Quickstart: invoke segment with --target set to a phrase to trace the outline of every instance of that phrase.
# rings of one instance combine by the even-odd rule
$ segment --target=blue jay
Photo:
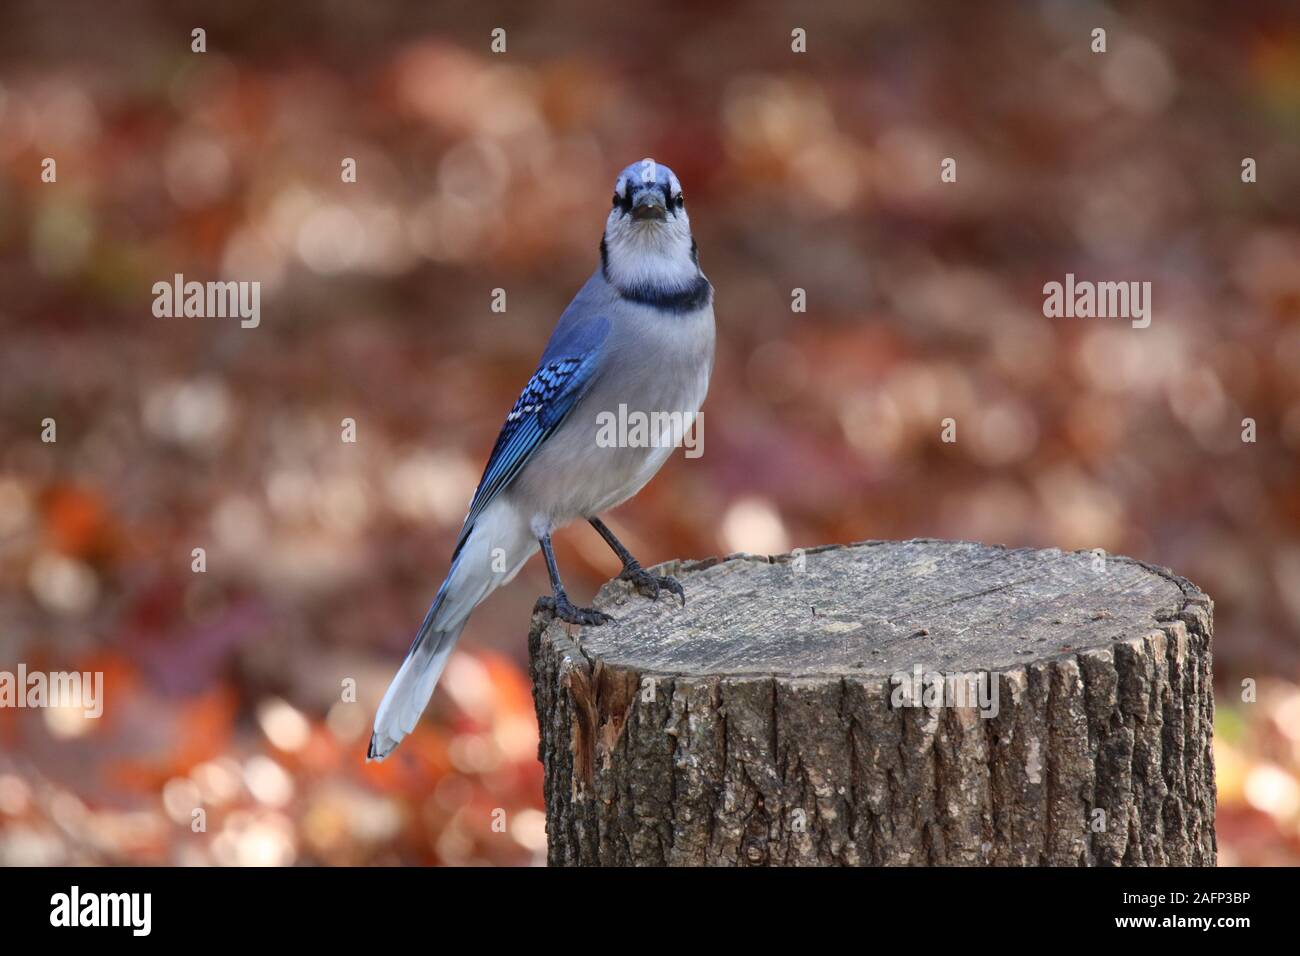
[[[653,600],[664,590],[686,600],[677,580],[647,573],[598,516],[632,497],[652,478],[672,452],[674,440],[663,433],[638,443],[598,441],[601,424],[611,414],[640,415],[642,421],[674,421],[680,429],[690,428],[705,398],[714,359],[715,334],[711,285],[701,271],[679,180],[669,168],[649,158],[624,168],[617,180],[600,247],[600,264],[563,313],[530,380],[507,415],[471,504],[453,553],[450,569],[379,707],[368,752],[369,759],[383,759],[415,728],[471,611],[496,588],[510,581],[541,546],[553,593],[537,602],[563,621],[596,626],[614,620],[598,610],[573,605],[562,583],[550,539],[554,530],[578,519],[587,519],[623,562],[621,577]]]

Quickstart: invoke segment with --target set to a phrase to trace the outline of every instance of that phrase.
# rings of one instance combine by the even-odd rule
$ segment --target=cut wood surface
[[[622,581],[607,583],[594,602],[618,622],[584,629],[534,614],[529,642],[539,723],[551,865],[830,865],[913,864],[1205,865],[1215,863],[1211,664],[1212,602],[1190,582],[1160,567],[1105,553],[1007,549],[974,543],[916,540],[822,547],[773,558],[749,555],[660,566],[684,584],[688,604],[643,598]]]

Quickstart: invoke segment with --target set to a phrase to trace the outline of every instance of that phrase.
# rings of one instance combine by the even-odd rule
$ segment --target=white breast
[[[657,420],[663,430],[690,430],[706,397],[714,354],[714,325],[711,305],[690,314],[672,316],[654,315],[625,324],[612,347],[620,352],[558,431],[537,453],[510,489],[520,509],[541,516],[555,526],[609,510],[637,493],[678,449],[659,441],[610,444],[596,440],[610,435],[600,429],[620,417],[630,424],[639,416],[652,427]],[[628,428],[618,437],[635,439],[634,429]]]

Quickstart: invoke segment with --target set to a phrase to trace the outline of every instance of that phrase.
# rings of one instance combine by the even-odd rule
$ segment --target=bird
[[[574,521],[587,520],[623,563],[620,577],[652,601],[665,592],[685,602],[685,591],[676,579],[647,572],[599,516],[633,497],[661,468],[682,434],[693,426],[705,399],[714,363],[715,333],[712,286],[701,269],[681,184],[671,169],[647,157],[621,170],[600,241],[598,265],[560,317],[535,370],[505,418],[455,544],[449,570],[377,710],[366,760],[383,760],[415,729],[471,612],[497,588],[511,581],[539,548],[545,559],[552,594],[538,599],[538,608],[572,624],[600,626],[615,622],[610,614],[573,604],[563,585],[552,545],[552,533]],[[658,423],[659,430],[641,440],[597,440],[612,414]]]

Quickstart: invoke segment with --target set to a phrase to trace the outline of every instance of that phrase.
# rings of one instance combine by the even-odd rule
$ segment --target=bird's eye
[[[612,198],[612,208],[619,208],[625,213],[630,212],[633,204],[631,183],[626,183],[622,194],[616,188]]]
[[[673,200],[675,207],[681,209],[684,205],[684,196],[682,193],[678,193]]]

